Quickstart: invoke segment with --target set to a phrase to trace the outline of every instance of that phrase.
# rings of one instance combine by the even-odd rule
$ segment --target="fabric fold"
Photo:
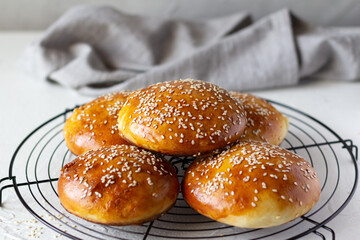
[[[19,66],[30,74],[39,79],[49,79],[69,88],[74,89],[80,93],[94,96],[120,90],[133,90],[147,86],[156,82],[174,80],[182,78],[195,78],[211,82],[230,90],[251,90],[296,85],[300,78],[311,76],[334,78],[342,80],[354,80],[360,77],[359,58],[360,29],[324,28],[311,26],[296,18],[286,9],[280,10],[253,23],[247,13],[238,13],[223,17],[205,20],[170,19],[138,16],[126,14],[107,6],[78,6],[67,12],[47,30],[41,38],[28,46],[19,60]]]

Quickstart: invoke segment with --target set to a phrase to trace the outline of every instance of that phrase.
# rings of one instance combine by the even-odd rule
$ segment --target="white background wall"
[[[296,14],[307,21],[318,25],[349,26],[356,26],[360,25],[360,0],[101,0],[0,0],[0,30],[41,30],[46,28],[68,9],[75,5],[82,4],[104,4],[111,5],[126,12],[154,16],[158,15],[188,18],[207,18],[216,16],[220,16],[239,11],[248,11],[256,19],[282,8],[286,7],[292,10]]]

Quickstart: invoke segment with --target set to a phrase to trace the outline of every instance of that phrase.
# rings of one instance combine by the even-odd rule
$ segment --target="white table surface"
[[[18,69],[15,64],[18,57],[26,45],[42,34],[38,32],[0,32],[0,141],[0,149],[1,157],[0,178],[8,175],[8,165],[12,155],[18,145],[28,133],[41,123],[66,109],[85,102],[92,98],[83,96],[57,85],[27,76]],[[360,146],[360,81],[354,82],[343,82],[334,80],[303,80],[299,86],[252,92],[256,95],[284,103],[305,112],[322,121],[336,132],[344,139],[352,139],[355,145]],[[12,189],[6,189],[3,193],[3,206],[0,210],[0,239],[52,239],[59,235],[36,221],[23,207]],[[337,239],[359,239],[360,233],[360,191],[357,191],[354,197],[345,210],[327,225],[335,230]]]

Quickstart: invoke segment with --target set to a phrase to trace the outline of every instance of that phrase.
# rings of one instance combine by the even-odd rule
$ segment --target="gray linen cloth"
[[[296,18],[286,8],[253,23],[247,13],[239,13],[228,16],[206,20],[167,19],[128,15],[106,6],[78,6],[67,12],[47,30],[41,38],[28,46],[19,60],[20,67],[37,78],[50,80],[88,95],[97,95],[120,90],[134,90],[157,82],[189,78],[200,79],[214,83],[229,90],[250,90],[295,85],[302,77],[315,76],[343,80],[354,80],[360,77],[360,29],[324,28],[311,26]]]

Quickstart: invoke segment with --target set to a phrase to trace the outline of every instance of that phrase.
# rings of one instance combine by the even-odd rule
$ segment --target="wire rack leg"
[[[334,230],[329,227],[328,227],[325,225],[324,225],[320,227],[330,232],[332,237],[331,239],[335,240],[335,234]],[[319,225],[320,223],[316,221],[311,219],[304,216],[302,216],[302,218],[316,225]],[[320,234],[323,236],[322,234],[318,232],[316,230],[312,232],[314,233],[319,236],[320,236]]]
[[[346,143],[349,143],[349,145],[342,146],[344,147],[342,148],[347,148],[352,152],[354,152],[355,160],[358,160],[358,148],[357,146],[353,144],[352,140],[348,139],[343,141]]]
[[[320,237],[324,240],[326,240],[325,236],[319,232],[315,230],[313,233]]]
[[[0,189],[0,207],[2,207],[2,193],[4,189],[11,187],[13,187],[13,185],[11,184],[9,185],[1,186]],[[7,177],[0,179],[0,184],[5,181],[8,180],[12,180],[12,178],[10,177]]]
[[[51,178],[53,179],[49,179],[37,181],[33,181],[21,183],[16,184],[17,187],[18,186],[26,186],[35,184],[44,183],[55,181],[59,180],[57,179],[59,178]],[[3,190],[8,188],[16,186],[15,185],[13,184],[7,184],[9,185],[5,185],[0,188],[0,207],[2,207],[2,192]],[[14,175],[13,177],[8,177],[0,179],[0,183],[1,183],[6,180],[13,180],[15,179]]]

